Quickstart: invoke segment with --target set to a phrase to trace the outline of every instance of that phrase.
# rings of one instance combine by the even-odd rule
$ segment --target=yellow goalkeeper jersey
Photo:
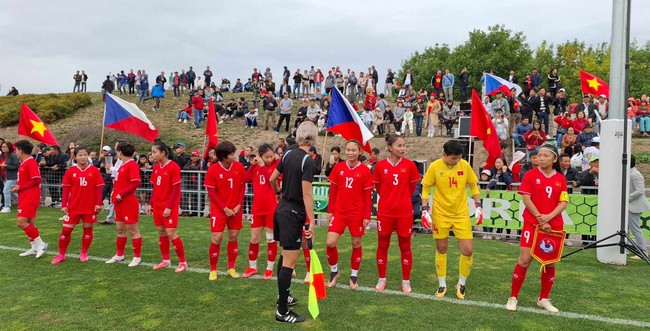
[[[434,193],[432,211],[432,217],[439,219],[442,218],[465,218],[469,216],[467,186],[470,187],[472,195],[479,194],[478,179],[469,163],[463,159],[459,163],[452,167],[450,167],[444,163],[443,159],[438,159],[429,165],[422,181],[423,188],[422,195],[422,201],[428,201],[431,188],[434,187]]]

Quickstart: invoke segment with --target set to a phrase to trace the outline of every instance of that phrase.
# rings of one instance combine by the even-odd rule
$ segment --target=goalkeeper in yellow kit
[[[435,257],[439,286],[435,296],[442,299],[447,292],[446,277],[448,238],[451,229],[458,240],[461,253],[459,264],[459,278],[456,288],[456,295],[461,300],[465,298],[465,286],[473,261],[473,241],[472,226],[470,222],[467,200],[467,185],[471,190],[472,195],[476,208],[476,216],[482,214],[478,184],[478,179],[469,163],[462,159],[463,147],[458,141],[450,140],[443,145],[443,157],[430,164],[422,181],[423,188],[422,193],[422,211],[428,211],[430,189],[434,187],[433,202],[433,207],[430,211],[433,225],[433,236],[436,242],[436,253]]]

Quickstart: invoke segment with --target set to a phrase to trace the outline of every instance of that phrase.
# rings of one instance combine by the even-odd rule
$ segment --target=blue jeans
[[[17,199],[18,197],[16,193],[14,193],[10,192],[10,191],[17,182],[17,180],[5,180],[4,183],[3,193],[4,197],[4,207],[10,208],[12,204],[12,198]]]
[[[195,124],[195,128],[198,129],[200,128],[201,121],[203,120],[203,110],[195,109],[193,109],[193,111],[195,119],[194,124]]]
[[[321,92],[323,92],[322,89],[321,88],[322,82],[315,82],[315,84],[316,88],[317,88],[321,89]]]
[[[423,117],[416,117],[414,118],[416,129],[416,134],[417,136],[421,136],[422,135]]]
[[[180,113],[178,118],[183,120],[187,120],[191,118],[190,117],[188,113],[184,111],[180,111],[179,113]]]
[[[544,128],[546,134],[550,133],[549,132],[549,114],[546,112],[543,113],[541,112],[537,114],[537,120],[541,122]]]
[[[526,145],[526,143],[523,138],[523,135],[521,135],[514,133],[513,136],[515,142],[515,146],[518,147],[525,147]]]
[[[251,119],[247,118],[245,120],[245,125],[251,127],[257,127],[257,118],[255,117]]]
[[[294,94],[294,98],[296,98],[296,99],[300,97],[300,93],[301,83],[294,83],[293,90]]]
[[[650,117],[642,117],[640,118],[639,119],[640,127],[640,131],[643,132],[650,132]]]
[[[559,132],[557,132],[556,137],[556,141],[557,145],[556,145],[559,149],[562,145],[563,134]]]

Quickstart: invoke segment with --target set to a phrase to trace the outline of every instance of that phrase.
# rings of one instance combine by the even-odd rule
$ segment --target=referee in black
[[[297,303],[297,299],[290,296],[291,279],[301,248],[303,237],[303,228],[306,239],[312,239],[314,234],[315,218],[313,207],[313,197],[312,184],[315,172],[315,165],[312,158],[307,153],[311,147],[315,145],[318,134],[318,129],[311,121],[305,121],[298,128],[296,134],[296,141],[299,147],[285,152],[280,163],[270,178],[271,184],[277,195],[279,202],[274,217],[274,238],[282,248],[282,253],[278,266],[278,285],[279,297],[277,302],[276,321],[287,323],[304,323],[305,319],[287,308]],[[277,180],[281,174],[283,175],[282,188],[278,187]]]

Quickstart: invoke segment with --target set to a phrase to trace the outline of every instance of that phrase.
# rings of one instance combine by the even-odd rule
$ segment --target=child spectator
[[[406,111],[404,114],[404,126],[403,131],[406,137],[413,135],[414,129],[414,113],[412,112],[412,108],[409,104],[409,106],[407,106]]]
[[[361,116],[361,119],[368,129],[369,130],[371,130],[374,117],[374,112],[373,114],[370,110],[370,107],[364,106],[364,110]]]

